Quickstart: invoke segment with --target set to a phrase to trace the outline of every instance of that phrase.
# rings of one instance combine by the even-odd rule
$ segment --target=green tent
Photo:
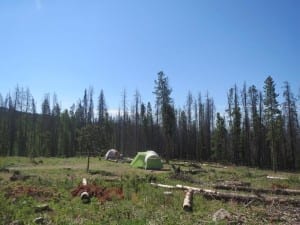
[[[160,170],[163,166],[163,165],[160,158],[156,152],[152,151],[147,151],[145,152],[138,152],[134,159],[132,161],[130,165],[133,167],[137,168],[141,168],[153,170]]]

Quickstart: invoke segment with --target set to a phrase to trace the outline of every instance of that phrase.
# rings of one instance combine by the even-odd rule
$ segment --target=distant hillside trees
[[[0,94],[0,156],[53,156],[68,157],[82,155],[95,155],[104,154],[109,148],[118,148],[124,155],[133,156],[139,151],[153,149],[167,159],[209,160],[263,168],[270,168],[274,170],[294,170],[300,168],[300,143],[299,122],[297,105],[299,101],[292,92],[289,82],[284,82],[282,97],[277,92],[275,82],[271,76],[266,77],[262,91],[252,84],[248,88],[245,83],[240,90],[236,84],[228,90],[226,112],[216,112],[213,98],[208,93],[203,97],[200,93],[195,97],[188,91],[185,104],[181,107],[176,107],[172,97],[172,90],[168,77],[160,70],[154,83],[155,104],[143,101],[141,93],[137,89],[131,98],[124,89],[120,98],[121,105],[117,114],[110,114],[107,108],[104,91],[101,90],[94,107],[94,96],[93,88],[85,89],[81,98],[68,109],[62,110],[55,93],[51,99],[49,94],[45,94],[41,106],[37,106],[29,89],[17,86],[13,92],[4,96]],[[278,99],[282,99],[281,105]]]

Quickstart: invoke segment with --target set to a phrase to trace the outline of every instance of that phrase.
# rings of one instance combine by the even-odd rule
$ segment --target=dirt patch
[[[72,191],[71,192],[72,196],[74,197],[79,196],[77,197],[81,196],[81,193],[86,192],[88,193],[90,197],[96,197],[101,202],[110,201],[114,199],[123,199],[124,197],[123,191],[121,188],[111,187],[112,188],[101,187],[94,184],[88,184],[86,185],[80,185]]]
[[[38,200],[48,200],[54,197],[56,195],[51,190],[39,187],[23,186],[18,186],[14,187],[9,187],[4,190],[5,192],[5,197],[14,198],[18,198],[24,196],[30,196]]]

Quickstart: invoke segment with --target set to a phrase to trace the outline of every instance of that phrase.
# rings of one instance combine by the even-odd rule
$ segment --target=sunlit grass
[[[200,195],[194,195],[193,212],[185,212],[182,208],[182,203],[184,196],[184,192],[180,190],[171,190],[172,195],[164,195],[165,189],[152,187],[148,182],[152,181],[167,184],[180,184],[209,187],[215,183],[228,180],[235,181],[250,182],[253,187],[271,188],[275,184],[285,185],[291,188],[300,188],[299,173],[279,173],[275,175],[289,178],[281,181],[266,179],[266,175],[274,175],[271,171],[252,168],[209,164],[202,165],[203,172],[185,175],[191,178],[187,181],[171,179],[172,170],[166,164],[163,171],[150,171],[132,168],[128,163],[119,163],[91,158],[90,167],[92,173],[86,173],[86,158],[82,157],[70,158],[35,158],[34,162],[28,158],[16,157],[1,157],[0,162],[0,168],[7,168],[10,172],[0,172],[0,224],[7,224],[17,220],[21,221],[25,224],[33,224],[35,218],[42,216],[48,224],[180,224],[215,224],[212,220],[212,215],[222,207],[237,217],[245,217],[248,224],[266,224],[265,220],[260,219],[266,217],[264,204],[254,204],[247,208],[243,203],[227,202],[216,200],[208,200]],[[124,195],[124,200],[115,200],[103,203],[93,198],[90,204],[83,204],[79,197],[72,197],[70,192],[81,182],[84,176],[89,182],[105,187],[119,187],[123,189]],[[7,196],[9,189],[17,190],[21,187],[34,187],[51,193],[51,197],[34,197],[23,194],[16,196]],[[12,182],[9,178],[15,170],[32,177],[25,181],[18,181]],[[36,213],[34,207],[44,202],[49,205],[51,211]],[[184,165],[180,168],[188,172],[188,167]]]

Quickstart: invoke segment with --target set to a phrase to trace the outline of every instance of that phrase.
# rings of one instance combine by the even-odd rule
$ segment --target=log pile
[[[246,194],[237,192],[230,192],[218,191],[214,189],[207,189],[203,188],[195,187],[180,185],[179,184],[175,186],[171,185],[159,184],[155,183],[151,183],[153,186],[166,188],[186,190],[187,191],[191,191],[195,194],[200,194],[206,198],[208,199],[212,199],[228,201],[232,200],[234,201],[247,203],[255,201],[260,202],[267,204],[275,204],[273,203],[281,204],[285,204],[292,205],[298,207],[300,207],[300,199],[298,198],[285,197],[280,195],[275,195],[277,196],[272,195],[260,194],[259,192],[255,192],[250,194]],[[300,194],[297,190],[288,190],[288,192],[295,194]],[[287,190],[277,190],[277,193],[287,193]],[[242,187],[245,188],[247,187]]]

